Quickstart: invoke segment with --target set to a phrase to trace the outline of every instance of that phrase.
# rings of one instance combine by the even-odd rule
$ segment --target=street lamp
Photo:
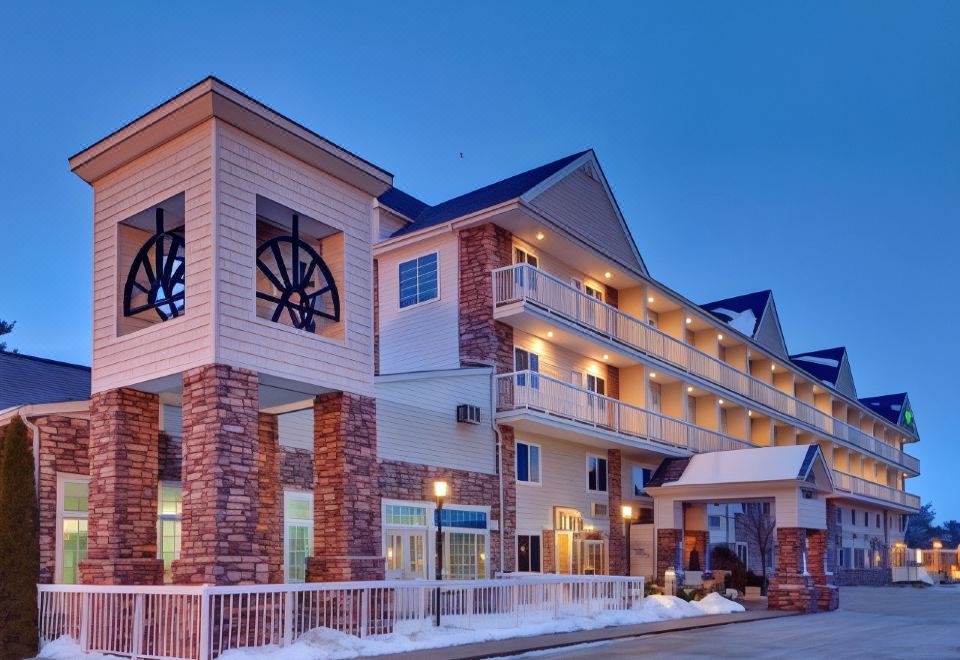
[[[626,575],[631,576],[630,553],[630,525],[633,515],[633,508],[629,505],[622,505],[622,516],[624,523],[624,529],[626,548]]]
[[[434,484],[434,493],[436,500],[436,510],[437,528],[435,548],[436,557],[435,560],[435,576],[438,583],[435,595],[435,624],[438,628],[440,624],[441,590],[439,583],[442,579],[442,513],[443,501],[447,494],[448,488],[447,482],[443,481],[436,481]]]
[[[937,574],[937,583],[940,584],[941,560],[941,550],[943,546],[942,542],[938,540],[934,540],[932,545],[933,549],[935,566],[935,570]]]

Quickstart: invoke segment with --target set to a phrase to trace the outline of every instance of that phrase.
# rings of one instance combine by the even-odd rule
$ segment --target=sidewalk
[[[630,625],[516,638],[441,648],[375,656],[379,660],[455,660],[471,658],[487,658],[511,655],[605,640],[634,637],[768,619],[793,616],[793,613],[762,610],[749,610],[742,613],[711,615],[650,623]]]

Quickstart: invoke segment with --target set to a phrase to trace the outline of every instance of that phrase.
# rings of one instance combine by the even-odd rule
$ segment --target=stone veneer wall
[[[829,530],[816,530],[808,529],[806,533],[808,558],[807,557],[808,571],[813,578],[814,588],[815,606],[818,611],[830,611],[838,608],[839,602],[839,591],[834,582],[834,575],[827,575],[826,564],[826,557],[829,544]]]
[[[280,478],[282,486],[313,491],[315,482],[314,471],[314,455],[313,451],[299,448],[281,447],[282,458],[281,456]]]
[[[664,576],[667,569],[676,568],[676,563],[677,549],[680,543],[682,534],[682,530],[674,528],[662,528],[656,530],[656,577],[657,581],[660,585],[664,585]]]
[[[513,331],[510,326],[494,320],[492,271],[497,268],[510,265],[512,261],[512,237],[509,232],[493,224],[489,223],[461,231],[459,235],[459,349],[461,366],[495,366],[500,373],[513,371]]]
[[[88,535],[88,558],[80,563],[80,581],[89,584],[158,584],[162,581],[163,569],[162,561],[157,558],[157,537],[156,532],[159,456],[159,395],[122,388],[97,393],[92,396],[90,406],[89,468],[90,477]]]
[[[314,454],[316,481],[315,496],[314,557],[307,560],[307,580],[311,582],[349,580],[381,580],[386,575],[381,540],[381,513],[376,438],[376,404],[373,398],[345,392],[333,392],[317,396],[314,403]]]
[[[160,432],[158,437],[159,453],[159,479],[163,481],[172,481],[177,482],[181,481],[182,467],[182,438],[176,436],[172,436],[164,432]]]
[[[626,546],[625,525],[622,515],[622,463],[620,450],[608,450],[608,515],[609,519],[608,566],[609,575],[626,575],[628,570]]]
[[[556,571],[555,560],[555,530],[551,529],[543,529],[541,533],[541,569],[542,573],[553,573]]]
[[[59,416],[45,416],[29,419],[39,430],[40,441],[39,462],[39,496],[38,503],[39,515],[40,583],[51,583],[55,580],[57,537],[57,472],[81,475],[89,475],[89,423],[88,419]]]
[[[802,555],[806,540],[806,529],[781,527],[776,529],[777,541],[777,552],[776,571],[770,582],[768,590],[768,608],[775,610],[801,612],[816,612],[817,600],[813,577],[802,574]]]
[[[833,500],[827,500],[826,507],[826,512],[827,532],[825,554],[826,552],[826,570],[831,573],[836,574],[839,569],[837,558],[839,545],[837,542],[838,538],[842,536],[842,523],[837,523],[837,507]]]
[[[892,569],[888,568],[865,568],[863,569],[840,569],[836,574],[837,586],[885,586],[892,583]]]
[[[183,503],[181,555],[172,567],[174,582],[181,583],[238,584],[268,582],[270,575],[270,568],[260,547],[258,498],[259,494],[259,412],[258,375],[252,371],[212,363],[183,373]]]
[[[284,582],[282,524],[284,514],[280,464],[279,427],[277,415],[261,412],[258,416],[258,497],[256,505],[258,509],[258,521],[257,530],[260,553],[264,555],[268,566],[268,580],[271,584]]]

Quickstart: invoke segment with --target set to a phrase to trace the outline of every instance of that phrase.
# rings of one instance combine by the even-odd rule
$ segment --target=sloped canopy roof
[[[769,299],[772,295],[771,290],[767,290],[733,297],[702,304],[701,307],[734,329],[752,338],[754,337],[758,329]]]
[[[916,433],[916,421],[906,392],[902,393],[860,398],[860,402],[892,423],[905,427]]]
[[[817,485],[826,490],[833,490],[830,472],[818,445],[794,445],[790,446],[753,448],[698,454],[689,458],[679,478],[663,482],[663,487],[702,486],[725,484],[791,481],[807,482],[812,473],[817,473]]]
[[[0,411],[22,405],[53,403],[68,401],[81,401],[89,399],[91,394],[91,371],[89,367],[20,354],[0,351]]]
[[[394,237],[413,232],[451,220],[520,197],[555,174],[589,151],[582,151],[540,166],[435,205],[431,206],[395,188],[390,189],[378,198],[380,202],[412,220],[410,224],[394,233]]]

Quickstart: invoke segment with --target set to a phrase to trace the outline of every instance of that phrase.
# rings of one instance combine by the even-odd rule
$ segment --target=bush
[[[717,570],[724,570],[730,572],[726,579],[726,587],[734,589],[742,593],[747,585],[748,573],[743,563],[733,550],[724,546],[716,546],[711,553],[711,567]]]
[[[38,514],[34,474],[34,459],[27,429],[21,418],[15,417],[7,427],[3,443],[0,471],[0,660],[15,660],[35,656],[38,650],[36,585],[39,575]]]
[[[702,588],[680,588],[677,592],[677,597],[686,602],[697,601],[701,600],[706,594],[705,590]]]
[[[758,587],[763,588],[764,584],[764,580],[762,576],[756,574],[752,571],[747,572],[746,586],[753,587]]]

